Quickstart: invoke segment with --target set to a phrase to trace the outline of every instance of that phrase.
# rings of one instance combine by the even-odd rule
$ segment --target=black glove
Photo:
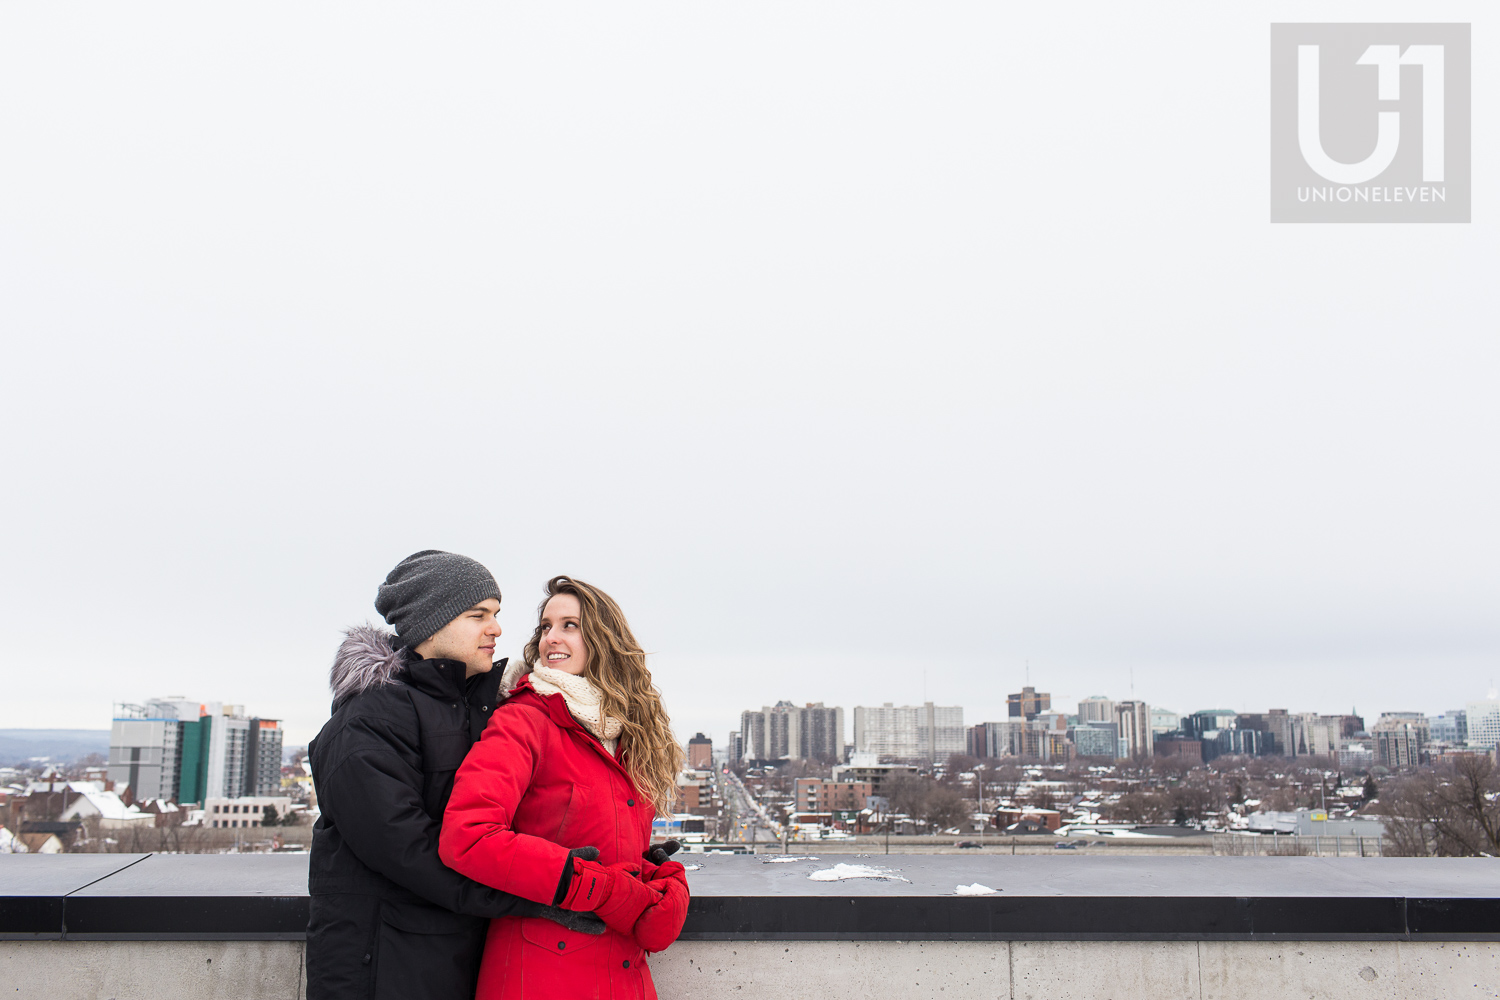
[[[573,875],[573,858],[577,857],[586,861],[597,861],[599,854],[598,848],[586,846],[569,851],[553,901],[554,906],[566,899]],[[599,933],[590,931],[586,933]]]
[[[677,852],[681,846],[676,840],[668,840],[660,844],[651,845],[643,854],[644,859],[658,866],[665,864],[671,855]]]
[[[578,912],[566,910],[551,906],[539,906],[536,916],[550,920],[569,930],[592,935],[602,935],[606,929],[606,923],[593,912]]]

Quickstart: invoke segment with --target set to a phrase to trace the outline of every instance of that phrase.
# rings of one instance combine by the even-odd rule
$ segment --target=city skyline
[[[1246,705],[1222,702],[1202,704],[1173,704],[1137,694],[1154,710],[1163,709],[1181,715],[1216,709],[1231,709],[1241,715],[1280,709],[1324,715],[1357,714],[1374,719],[1387,712],[1416,711],[1425,716],[1436,716],[1453,709],[1462,709],[1467,702],[1498,696],[1500,692],[1492,688],[1462,696],[1440,707],[1425,706],[1414,700],[1372,708],[1362,708],[1357,698],[1342,706],[1332,701],[1313,706],[1284,699]],[[743,708],[732,711],[727,706],[705,712],[700,708],[690,716],[672,712],[673,728],[684,744],[695,732],[705,733],[718,745],[741,726]],[[1010,717],[1006,693],[985,703],[968,704],[930,699],[935,704],[957,704],[964,710],[966,725],[976,722],[1000,722]],[[113,707],[123,703],[140,702],[161,696],[137,694],[108,700],[101,725],[91,725],[75,711],[64,717],[65,726],[0,726],[0,729],[105,729],[103,722],[113,718]],[[279,719],[287,746],[304,745],[315,735],[318,729],[288,713],[276,713],[277,698],[271,697],[265,715]],[[819,699],[830,709],[846,711],[845,737],[852,737],[853,708],[863,706],[872,707],[885,704],[918,705],[924,702],[865,699],[857,701],[837,696]],[[1068,714],[1076,714],[1079,703],[1100,697],[1115,703],[1130,700],[1129,695],[1117,696],[1095,690],[1076,696],[1049,690],[1055,711],[1061,705]],[[770,701],[756,700],[757,707],[786,700],[799,709],[820,700],[785,699],[785,692]],[[1049,686],[1050,679],[1043,678],[1030,686],[1038,689]],[[221,704],[241,704],[244,700],[220,698]],[[673,711],[671,691],[665,692],[667,709]],[[226,685],[214,685],[217,691]]]
[[[1067,705],[1052,703],[1051,694],[1028,686],[1009,695],[1007,720],[965,720],[963,706],[913,705],[853,706],[854,729],[840,756],[822,744],[812,751],[795,737],[799,719],[814,713],[842,721],[845,709],[816,703],[800,707],[782,698],[775,706],[741,713],[741,728],[721,738],[721,746],[729,762],[791,760],[822,762],[841,758],[938,763],[959,752],[976,757],[1017,757],[1046,760],[1083,756],[1136,760],[1157,756],[1185,756],[1204,762],[1221,755],[1337,756],[1342,764],[1373,760],[1390,767],[1405,767],[1425,759],[1427,746],[1495,748],[1500,742],[1500,700],[1496,694],[1430,715],[1412,710],[1384,710],[1367,718],[1357,713],[1320,713],[1280,707],[1253,714],[1220,707],[1178,712],[1135,699],[1113,700],[1097,695],[1081,699],[1072,713]]]

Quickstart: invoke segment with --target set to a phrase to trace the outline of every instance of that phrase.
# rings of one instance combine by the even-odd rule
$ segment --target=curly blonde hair
[[[561,594],[573,595],[580,604],[580,628],[588,656],[584,675],[599,690],[604,714],[621,720],[620,761],[641,795],[654,803],[658,815],[668,815],[675,798],[677,777],[685,757],[671,730],[669,718],[645,662],[645,655],[616,601],[596,587],[561,574],[548,580],[546,594],[538,608],[538,624],[523,651],[526,672],[537,666],[542,629],[540,620],[550,599]]]

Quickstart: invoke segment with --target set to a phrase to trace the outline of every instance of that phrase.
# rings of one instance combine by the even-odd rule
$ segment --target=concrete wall
[[[1429,942],[681,942],[650,962],[662,1000],[732,996],[747,1000],[834,996],[875,1000],[942,997],[946,1000],[1099,1000],[1150,997],[1154,1000],[1324,1000],[1478,998],[1500,997],[1500,943]]]
[[[705,1000],[730,994],[746,1000],[833,996],[877,1000],[942,997],[946,1000],[1101,1000],[1148,997],[1158,1000],[1360,1000],[1500,997],[1500,942],[703,942],[687,941],[650,960],[661,1000]],[[0,994],[20,1000],[149,1000],[189,995],[197,1000],[296,1000],[303,995],[302,944],[293,942],[36,942],[0,941]]]
[[[198,1000],[300,1000],[304,995],[302,942],[273,941],[247,942],[215,941],[0,941],[0,996],[22,1000],[162,1000],[179,996]]]

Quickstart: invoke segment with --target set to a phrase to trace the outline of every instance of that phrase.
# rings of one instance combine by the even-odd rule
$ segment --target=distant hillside
[[[46,757],[57,763],[71,762],[93,753],[108,756],[110,730],[54,729],[0,729],[0,766],[15,765],[36,757]]]

